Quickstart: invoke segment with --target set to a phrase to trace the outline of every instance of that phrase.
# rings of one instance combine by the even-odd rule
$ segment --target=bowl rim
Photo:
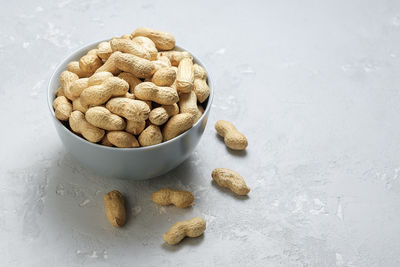
[[[50,77],[47,88],[47,101],[49,109],[52,119],[56,121],[55,123],[59,124],[66,132],[78,140],[91,146],[103,149],[114,151],[133,151],[154,150],[167,145],[174,142],[190,133],[195,127],[197,125],[202,122],[211,109],[214,96],[214,92],[212,82],[208,71],[207,74],[207,83],[210,89],[210,93],[207,101],[207,105],[202,115],[198,121],[188,130],[181,134],[167,141],[155,145],[143,147],[129,148],[125,148],[111,147],[102,145],[95,143],[90,142],[83,138],[79,136],[67,128],[55,117],[55,113],[52,104],[55,98],[55,94],[53,92],[52,84],[54,80],[59,78],[55,77],[57,73],[61,71],[62,66],[67,62],[72,60],[76,55],[81,53],[99,44],[99,43],[108,41],[110,40],[102,40],[100,41],[96,41],[82,46],[76,49],[62,60],[56,67],[53,73]],[[207,71],[205,64],[189,51],[182,47],[176,45],[174,50],[183,51],[188,51],[192,56],[195,62],[201,66]]]

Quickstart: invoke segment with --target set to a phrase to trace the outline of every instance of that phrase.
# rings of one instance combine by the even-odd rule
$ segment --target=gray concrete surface
[[[0,185],[0,261],[2,266],[386,266],[400,266],[400,154],[399,149],[400,123],[400,3],[396,1],[184,1],[48,1],[2,1],[0,12],[0,118],[1,122]],[[45,97],[47,81],[57,64],[73,50],[86,43],[129,32],[141,25],[172,31],[180,45],[187,48],[204,61],[215,82],[216,96],[206,132],[195,153],[182,165],[163,177],[139,182],[122,181],[98,176],[80,166],[63,148],[50,119]],[[181,245],[173,247],[164,245],[161,236],[174,221],[202,215],[208,222],[204,237],[184,241]],[[242,199],[211,184],[210,173],[215,166],[235,169],[245,177],[252,190],[248,198]],[[122,229],[115,229],[107,223],[103,210],[103,193],[113,189],[120,189],[128,198],[129,223]],[[151,202],[151,192],[166,185],[195,192],[195,206],[187,211],[172,207],[159,208]],[[250,145],[245,153],[233,153],[227,150],[211,126],[218,119],[232,120],[248,137]]]

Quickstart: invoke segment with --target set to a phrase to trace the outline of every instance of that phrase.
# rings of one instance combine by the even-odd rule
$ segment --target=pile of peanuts
[[[173,138],[190,129],[200,118],[204,111],[201,104],[205,102],[210,94],[210,90],[207,84],[207,73],[203,67],[193,63],[193,58],[188,51],[175,51],[175,38],[169,33],[146,28],[138,28],[131,34],[126,34],[118,38],[113,38],[109,41],[100,43],[97,48],[89,51],[78,61],[73,61],[68,64],[68,70],[63,71],[60,76],[60,87],[57,92],[53,105],[56,117],[70,127],[72,131],[93,143],[124,148],[155,145]]]
[[[201,117],[204,111],[201,105],[209,98],[210,90],[207,84],[207,74],[204,68],[193,62],[193,58],[188,51],[175,51],[175,38],[169,33],[146,28],[139,28],[132,33],[100,43],[97,48],[91,50],[78,61],[73,61],[68,64],[68,69],[60,74],[60,86],[53,104],[56,117],[67,125],[74,132],[90,142],[123,148],[155,145],[173,138],[190,129]],[[189,220],[175,223],[163,237],[164,241],[171,245],[177,244],[186,237],[198,237],[206,230],[206,223],[204,219],[196,217]],[[192,192],[168,188],[164,188],[152,193],[152,201],[160,206],[174,205],[180,208],[187,208],[194,204],[194,196]],[[126,211],[124,197],[119,191],[113,190],[104,195],[106,217],[113,226],[122,227],[126,222]],[[218,168],[213,170],[211,176],[217,185],[228,188],[237,195],[246,195],[251,191],[242,176],[230,169]],[[219,120],[215,125],[216,132],[223,138],[227,147],[233,150],[245,150],[248,144],[246,137],[236,129],[234,125],[227,121]]]

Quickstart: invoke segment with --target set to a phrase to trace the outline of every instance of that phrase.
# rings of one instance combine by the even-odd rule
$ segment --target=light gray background
[[[213,265],[226,266],[400,266],[400,155],[399,148],[400,74],[400,3],[396,1],[175,1],[40,1],[2,1],[0,12],[0,117],[1,121],[0,186],[0,259],[2,266],[189,266]],[[163,177],[148,181],[132,182],[100,177],[81,167],[63,148],[50,119],[46,98],[47,82],[56,65],[73,50],[86,43],[130,32],[141,25],[169,31],[175,35],[177,43],[190,50],[206,64],[215,84],[215,99],[205,134],[195,153],[182,165]],[[173,247],[164,245],[161,236],[175,221],[189,218],[202,215],[208,222],[204,237],[184,241],[181,245]],[[212,168],[225,167],[235,169],[244,176],[252,190],[248,199],[241,199],[213,185],[210,176]],[[122,229],[114,229],[106,220],[103,210],[103,194],[112,189],[121,190],[127,196],[129,217],[128,224]],[[195,207],[184,210],[173,207],[160,208],[151,202],[151,192],[165,186],[191,190],[195,195]],[[231,120],[248,136],[249,146],[246,153],[230,153],[212,128],[217,119]]]

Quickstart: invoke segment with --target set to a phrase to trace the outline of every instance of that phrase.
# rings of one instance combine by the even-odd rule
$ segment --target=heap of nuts
[[[210,92],[207,82],[207,73],[203,67],[193,63],[193,58],[189,52],[175,50],[175,39],[171,34],[147,28],[139,28],[132,33],[100,43],[97,48],[89,51],[79,61],[73,61],[68,64],[68,69],[60,74],[60,86],[53,104],[56,117],[67,125],[74,132],[90,142],[123,148],[155,145],[173,138],[190,129],[201,117],[204,111],[202,104],[208,99]],[[177,244],[186,237],[199,237],[206,229],[206,221],[198,216],[189,220],[176,222],[163,237],[165,242],[172,245]],[[251,191],[242,176],[232,170],[224,168],[213,169],[211,176],[217,185],[229,189],[237,195],[245,196]],[[194,196],[192,192],[168,188],[162,188],[152,194],[152,201],[161,206],[175,205],[180,208],[187,208],[194,204]],[[126,211],[124,197],[119,191],[113,190],[104,195],[106,217],[113,226],[122,227],[126,222]],[[234,150],[245,150],[248,144],[247,139],[232,123],[220,119],[215,125],[216,132],[223,138],[227,148]]]
[[[53,105],[56,117],[67,125],[74,132],[90,142],[123,148],[155,145],[173,138],[190,129],[200,118],[204,111],[202,105],[208,98],[210,90],[207,84],[207,73],[203,67],[193,63],[193,58],[188,51],[175,51],[175,38],[169,33],[146,28],[138,28],[131,34],[126,34],[118,38],[113,38],[109,41],[100,43],[97,48],[91,50],[77,61],[73,61],[68,64],[68,70],[63,71],[60,76],[60,87],[57,92]]]

